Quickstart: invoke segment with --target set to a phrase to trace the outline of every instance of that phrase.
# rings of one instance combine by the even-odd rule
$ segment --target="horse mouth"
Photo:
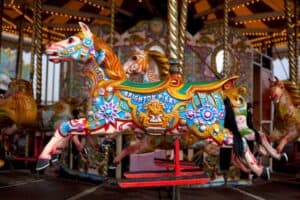
[[[47,52],[47,55],[49,59],[49,61],[56,63],[57,63],[61,62],[61,58],[59,57],[57,52]]]
[[[279,103],[279,96],[275,94],[274,94],[270,96],[270,99],[276,103]]]

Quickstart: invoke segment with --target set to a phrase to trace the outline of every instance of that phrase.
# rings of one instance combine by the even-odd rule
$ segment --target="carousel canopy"
[[[229,26],[237,29],[255,43],[265,40],[272,40],[272,42],[279,43],[285,41],[286,31],[287,26],[286,23],[284,0],[229,0],[228,11],[229,9]],[[53,40],[65,37],[79,30],[77,22],[82,21],[88,24],[97,24],[103,27],[109,27],[111,20],[110,16],[111,12],[111,0],[42,0],[42,15],[43,37],[49,37],[50,35]],[[149,20],[157,17],[167,21],[168,0],[115,0],[115,31],[122,33],[132,27],[138,22],[142,20]],[[222,23],[224,14],[224,1],[218,0],[188,0],[188,14],[187,31],[193,34],[199,31],[207,24]],[[33,12],[34,0],[4,0],[2,22],[2,26],[4,31],[17,33],[19,24],[23,22],[23,31],[29,35],[32,34]],[[299,26],[299,12],[292,22]],[[293,13],[295,4],[299,4],[297,0],[294,0],[291,9]],[[180,13],[180,0],[178,10]]]

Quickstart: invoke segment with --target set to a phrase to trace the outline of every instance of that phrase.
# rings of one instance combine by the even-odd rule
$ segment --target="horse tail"
[[[258,145],[261,145],[262,144],[261,137],[257,130],[255,128],[253,124],[253,119],[251,110],[250,110],[252,107],[251,103],[248,103],[247,106],[247,126],[254,131],[255,135],[255,140]]]
[[[244,158],[243,144],[242,137],[238,129],[238,127],[236,123],[235,115],[230,101],[228,97],[224,100],[225,110],[225,121],[224,125],[226,129],[227,128],[232,132],[233,136],[233,150],[236,155],[241,158]]]

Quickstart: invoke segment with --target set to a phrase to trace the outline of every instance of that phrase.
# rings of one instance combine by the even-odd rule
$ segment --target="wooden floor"
[[[83,200],[90,200],[92,199],[103,200],[163,200],[172,199],[171,195],[172,193],[170,189],[164,188],[132,189],[120,189],[117,185],[106,182],[98,185],[76,181],[48,175],[34,175],[27,171],[21,170],[17,170],[15,171],[0,171],[0,199],[7,200],[65,200],[74,200],[78,199]],[[299,178],[278,178],[278,176],[268,182],[256,181],[250,186],[238,186],[234,187],[230,186],[226,187],[225,186],[210,188],[180,188],[180,198],[183,200],[228,200],[251,200],[255,199],[260,200],[268,199],[273,200],[300,200],[300,182]]]

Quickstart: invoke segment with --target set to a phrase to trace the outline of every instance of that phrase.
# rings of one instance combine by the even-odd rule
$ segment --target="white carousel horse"
[[[117,56],[107,44],[94,35],[86,24],[79,22],[82,32],[62,41],[47,45],[46,51],[51,61],[58,62],[74,60],[82,65],[82,70],[88,80],[90,91],[87,116],[83,118],[66,121],[56,130],[53,136],[40,155],[36,169],[41,170],[48,166],[51,158],[51,154],[55,153],[64,141],[68,139],[68,135],[111,135],[129,130],[134,133],[137,139],[135,143],[124,149],[120,158],[126,155],[151,148],[157,141],[162,147],[166,140],[172,140],[179,138],[182,145],[191,145],[201,140],[205,140],[220,145],[232,145],[235,155],[249,163],[248,167],[257,175],[269,179],[268,169],[253,161],[253,157],[244,154],[247,146],[241,137],[236,124],[230,101],[226,96],[225,89],[230,88],[237,77],[233,77],[214,82],[206,83],[201,82],[182,84],[177,84],[170,78],[160,82],[145,84],[137,84],[126,80],[125,72]]]

